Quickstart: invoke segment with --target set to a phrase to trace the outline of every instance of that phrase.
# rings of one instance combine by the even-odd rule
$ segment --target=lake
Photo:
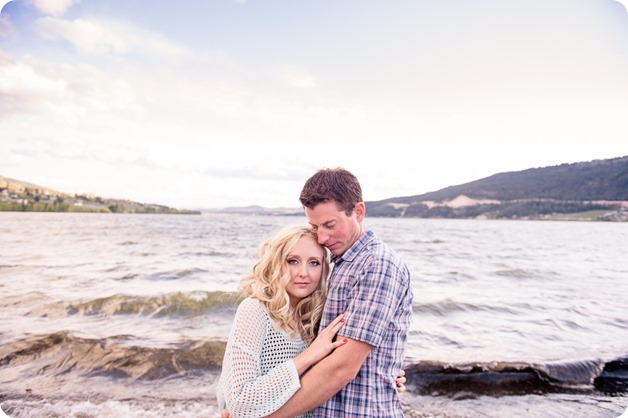
[[[134,215],[0,212],[0,408],[11,417],[65,416],[88,417],[217,417],[214,393],[225,344],[236,307],[238,279],[251,267],[260,241],[287,224],[306,223],[305,217],[211,214],[195,215]],[[405,259],[411,272],[414,295],[414,315],[407,352],[408,391],[401,396],[408,417],[517,416],[557,416],[618,417],[628,406],[627,392],[605,387],[606,370],[628,358],[628,318],[625,300],[628,294],[628,227],[626,223],[366,218],[364,227],[372,229]]]

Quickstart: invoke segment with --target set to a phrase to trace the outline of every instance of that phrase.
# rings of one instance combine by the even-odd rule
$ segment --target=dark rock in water
[[[517,365],[501,367],[491,370],[479,365],[464,367],[445,365],[437,365],[415,364],[406,369],[407,386],[409,390],[418,394],[470,398],[483,395],[498,397],[505,396],[548,393],[554,391],[553,386],[539,375],[538,371],[529,366]]]
[[[619,394],[628,392],[628,357],[626,358],[618,359],[607,363],[599,376],[594,379],[594,386],[601,391],[610,394]]]
[[[540,379],[533,370],[523,370],[514,372],[453,373],[439,374],[423,374],[417,379],[412,381],[419,394],[444,395],[451,395],[456,396],[461,393],[466,393],[468,398],[472,394],[477,395],[500,396],[507,396],[549,392],[551,387],[548,383]]]
[[[449,396],[455,399],[475,397],[482,395],[497,397],[504,396],[557,393],[591,393],[595,391],[593,381],[602,371],[603,364],[601,360],[583,360],[560,363],[545,363],[541,364],[518,362],[500,362],[457,364],[449,364],[427,361],[405,367],[408,390],[423,395]]]

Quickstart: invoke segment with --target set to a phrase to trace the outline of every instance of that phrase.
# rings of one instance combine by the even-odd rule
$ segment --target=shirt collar
[[[357,255],[361,252],[364,247],[376,237],[375,233],[370,230],[366,230],[358,239],[353,245],[342,254],[338,256],[332,255],[331,260],[334,264],[338,264],[343,261],[352,262]]]

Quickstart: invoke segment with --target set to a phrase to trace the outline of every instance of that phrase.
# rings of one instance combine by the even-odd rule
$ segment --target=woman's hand
[[[406,380],[405,376],[405,372],[402,368],[400,371],[396,380],[396,385],[397,391],[399,394],[405,392],[406,390],[405,384]]]
[[[328,326],[323,329],[309,347],[295,358],[294,362],[300,376],[313,365],[325,357],[336,348],[346,343],[347,339],[341,338],[334,342],[334,338],[339,330],[344,324],[344,312],[333,320]]]

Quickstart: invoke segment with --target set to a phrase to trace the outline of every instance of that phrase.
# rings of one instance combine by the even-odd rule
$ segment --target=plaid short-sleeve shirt
[[[402,366],[412,312],[412,292],[409,270],[401,258],[371,231],[367,231],[342,256],[333,258],[334,268],[328,281],[327,298],[321,325],[321,330],[344,310],[346,321],[338,335],[367,343],[373,347],[355,379],[325,403],[314,410],[314,417],[404,417],[396,388],[395,381]]]

